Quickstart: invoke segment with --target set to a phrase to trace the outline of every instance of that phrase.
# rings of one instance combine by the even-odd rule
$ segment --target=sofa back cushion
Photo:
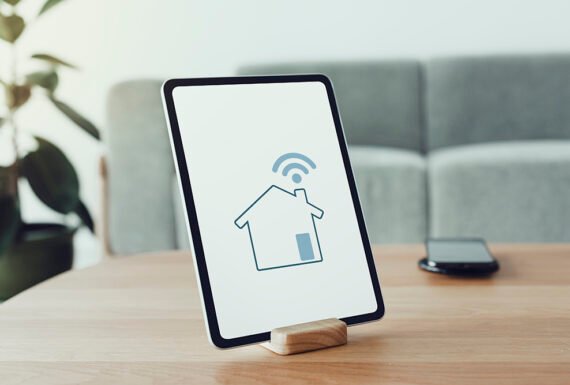
[[[474,143],[509,140],[553,139],[570,139],[570,55],[548,55],[520,56],[498,56],[490,57],[434,59],[426,63],[424,76],[427,135],[427,144],[429,149]]]
[[[277,64],[248,66],[241,68],[238,72],[243,75],[264,75],[321,73],[326,75],[332,80],[348,144],[386,146],[421,151],[422,145],[420,106],[420,67],[418,62],[399,60],[397,61],[369,62]]]

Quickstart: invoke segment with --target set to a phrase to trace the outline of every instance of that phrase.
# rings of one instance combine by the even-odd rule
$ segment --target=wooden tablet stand
[[[343,321],[333,318],[323,320],[299,324],[273,329],[271,332],[271,341],[261,345],[279,355],[287,355],[305,352],[347,344],[347,325]]]

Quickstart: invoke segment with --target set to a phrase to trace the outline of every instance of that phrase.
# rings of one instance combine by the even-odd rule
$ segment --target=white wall
[[[279,61],[405,57],[422,58],[433,56],[463,54],[554,51],[570,51],[570,2],[562,0],[523,1],[518,0],[370,0],[336,1],[260,0],[68,0],[52,10],[21,38],[21,57],[40,51],[52,52],[81,66],[81,72],[66,71],[60,90],[61,98],[70,102],[101,127],[105,128],[105,97],[108,87],[118,81],[138,77],[214,76],[232,74],[240,64]],[[101,149],[46,103],[37,98],[22,111],[21,124],[32,132],[39,133],[58,142],[68,153],[80,172],[83,197],[95,213],[99,204],[96,160]],[[88,234],[81,234],[78,240],[78,265],[83,266],[96,260],[100,249]],[[25,216],[30,219],[48,218],[54,215],[37,204],[25,202]],[[26,14],[32,14],[41,2],[34,0],[23,0]],[[6,64],[6,50],[0,49],[0,74]]]

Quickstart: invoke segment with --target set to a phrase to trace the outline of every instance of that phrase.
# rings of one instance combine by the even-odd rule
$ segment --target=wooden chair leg
[[[108,217],[109,209],[108,184],[108,171],[106,158],[103,154],[100,159],[99,164],[99,169],[101,192],[101,198],[100,217],[99,226],[96,226],[96,233],[102,243],[103,251],[105,257],[115,257],[116,255],[111,248],[109,236],[109,215]]]

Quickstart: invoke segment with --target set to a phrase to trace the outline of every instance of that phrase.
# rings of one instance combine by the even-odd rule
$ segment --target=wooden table
[[[106,261],[92,268],[66,273],[27,291],[0,306],[0,381],[1,385],[24,384],[60,385],[71,384],[206,384],[210,383],[279,384],[315,383],[342,384],[372,383],[387,384],[570,384],[570,244],[564,245],[506,245],[491,247],[503,266],[501,271],[491,279],[460,279],[434,275],[418,270],[415,263],[423,253],[422,246],[376,247],[375,252],[387,310],[385,318],[379,322],[349,328],[349,345],[326,350],[281,358],[257,345],[221,352],[207,342],[190,255],[182,253],[137,256]]]

